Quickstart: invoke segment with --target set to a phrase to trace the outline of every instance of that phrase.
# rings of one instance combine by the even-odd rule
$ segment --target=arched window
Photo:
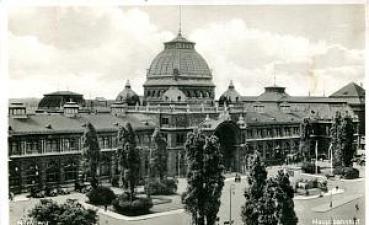
[[[192,97],[191,92],[190,91],[186,91],[186,96],[188,97]]]

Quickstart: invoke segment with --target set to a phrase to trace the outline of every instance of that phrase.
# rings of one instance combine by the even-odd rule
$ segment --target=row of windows
[[[247,138],[263,138],[276,137],[291,136],[300,135],[300,132],[298,127],[285,127],[283,128],[259,128],[251,129],[247,131]]]
[[[61,168],[58,163],[52,161],[47,164],[45,170],[46,178],[46,182],[59,182],[61,177],[61,169],[63,170],[64,174],[64,181],[72,181],[76,179],[78,175],[79,170],[78,165],[75,161],[68,162]],[[41,177],[41,173],[40,169],[37,164],[32,164],[25,168],[24,174],[25,174],[24,178],[26,185],[34,185],[40,182]],[[19,167],[11,166],[9,170],[9,175],[12,181],[11,186],[19,185],[21,173]],[[111,170],[111,164],[110,160],[103,160],[100,166],[100,176],[110,176]]]
[[[81,149],[81,142],[82,144],[81,138],[74,138],[50,139],[44,139],[44,146],[42,146],[42,140],[38,139],[22,140],[10,141],[9,146],[9,155],[18,155],[39,154],[56,152],[60,152],[77,151]],[[111,149],[117,147],[117,140],[116,136],[103,136],[98,138],[100,149]],[[140,145],[149,145],[151,136],[150,134],[142,134],[140,135],[136,135],[136,143]]]
[[[192,98],[190,97],[204,98],[213,97],[213,95],[211,91],[192,90],[184,90],[183,92],[186,96]],[[148,90],[146,93],[146,97],[162,97],[166,90]]]

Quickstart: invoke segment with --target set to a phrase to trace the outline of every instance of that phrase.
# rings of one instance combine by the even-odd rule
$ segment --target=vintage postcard
[[[4,36],[7,41],[7,125],[1,128],[6,134],[3,150],[7,152],[7,159],[3,159],[7,175],[9,224],[88,225],[142,225],[206,225],[227,224],[242,225],[344,225],[365,224],[365,154],[365,78],[366,4],[251,4],[192,4],[153,5],[149,1],[138,5],[13,5],[6,10],[7,28]]]

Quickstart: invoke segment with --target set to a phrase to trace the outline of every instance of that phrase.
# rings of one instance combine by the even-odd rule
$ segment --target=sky
[[[285,87],[288,94],[295,96],[318,95],[329,95],[351,81],[358,83],[364,82],[365,12],[364,5],[296,5],[262,6],[182,6],[182,33],[187,39],[196,42],[196,49],[206,60],[213,73],[213,80],[216,86],[216,97],[225,91],[231,79],[240,94],[248,96],[260,95],[263,91],[263,87],[273,85],[275,80],[276,85]],[[46,93],[62,90],[68,90],[84,94],[85,98],[103,97],[114,100],[129,78],[132,87],[139,95],[143,94],[143,84],[146,78],[146,71],[154,57],[163,49],[163,43],[175,37],[179,26],[179,8],[175,6],[124,6],[120,7],[12,7],[8,13],[9,98],[28,97],[41,97]]]

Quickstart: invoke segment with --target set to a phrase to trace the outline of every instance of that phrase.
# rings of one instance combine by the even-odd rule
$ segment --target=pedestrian
[[[355,205],[356,211],[359,211],[359,206],[357,202]]]

